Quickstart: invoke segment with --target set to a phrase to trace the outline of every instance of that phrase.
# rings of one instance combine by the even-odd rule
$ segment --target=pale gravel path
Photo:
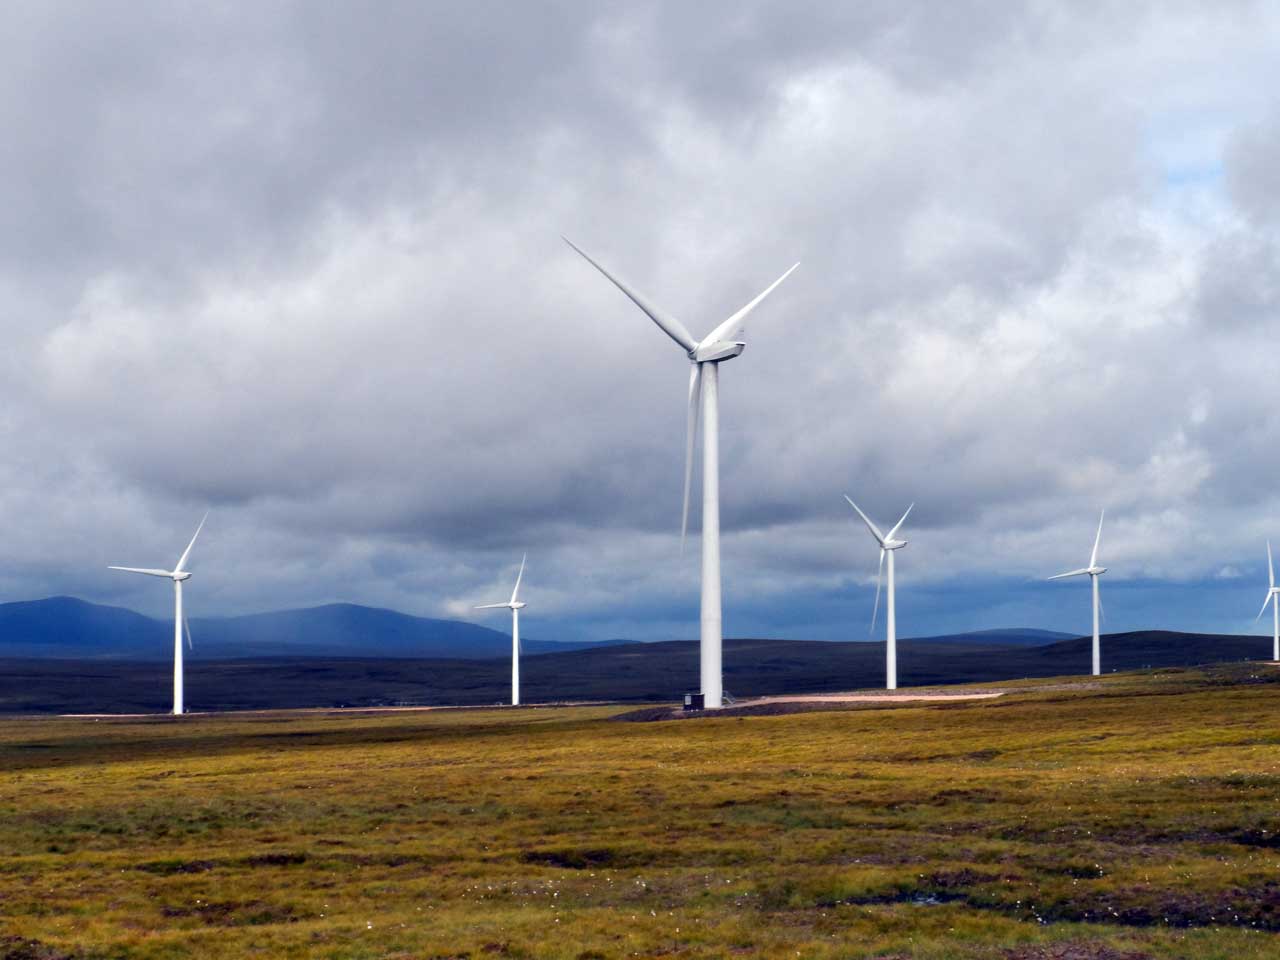
[[[808,695],[787,695],[741,700],[735,703],[733,707],[747,707],[775,703],[844,702],[890,703],[923,701],[927,702],[980,700],[996,698],[1004,695],[1004,691],[958,694],[911,693],[905,694],[891,693],[877,694],[855,693],[818,694]]]

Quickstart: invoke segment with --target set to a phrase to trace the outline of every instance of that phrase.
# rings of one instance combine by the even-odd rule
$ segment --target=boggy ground
[[[684,722],[610,723],[613,707],[346,715],[321,713],[112,720],[28,719],[0,723],[0,958],[227,958],[628,957],[999,958],[1003,960],[1139,960],[1148,956],[1245,960],[1280,957],[1280,670],[1238,665],[1091,680],[1001,684],[998,699]]]

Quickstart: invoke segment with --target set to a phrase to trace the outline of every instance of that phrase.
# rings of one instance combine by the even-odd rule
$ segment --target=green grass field
[[[0,958],[148,958],[707,957],[1280,958],[1280,668],[1237,665],[1090,681],[1006,683],[1007,697],[986,702],[648,723],[610,722],[623,708],[534,709],[338,715],[327,713],[100,720],[28,719],[0,721]]]

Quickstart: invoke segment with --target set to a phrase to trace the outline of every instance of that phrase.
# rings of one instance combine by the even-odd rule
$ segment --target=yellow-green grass
[[[1280,669],[1241,665],[1090,680],[1012,683],[998,700],[759,717],[627,723],[608,719],[626,708],[601,707],[368,714],[310,713],[133,719],[18,719],[0,722],[0,957],[724,957],[1187,957],[1244,959],[1280,956],[1280,952]]]

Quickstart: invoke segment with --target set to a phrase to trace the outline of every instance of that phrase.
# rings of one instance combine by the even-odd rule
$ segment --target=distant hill
[[[1076,638],[1076,634],[1029,628],[1001,628],[938,636],[909,638],[917,642],[934,643],[987,644],[1007,646],[1039,646]]]
[[[192,710],[427,704],[488,704],[504,702],[509,693],[509,665],[505,658],[478,659],[291,657],[194,661],[188,667],[186,685],[187,703]],[[562,700],[672,701],[697,686],[699,654],[696,641],[606,645],[529,657],[522,667],[524,700],[529,703]],[[166,710],[170,695],[170,666],[164,659],[143,663],[121,660],[0,658],[0,712],[142,712]],[[883,684],[884,644],[738,639],[724,642],[725,688],[738,697],[785,692],[816,692],[878,687]],[[1088,673],[1090,640],[1087,636],[1036,647],[905,640],[899,643],[899,675],[903,687]],[[1263,659],[1271,654],[1270,637],[1200,635],[1151,631],[1103,636],[1103,664],[1106,671]]]
[[[225,618],[191,618],[189,622],[194,644],[188,655],[193,660],[280,656],[493,658],[510,653],[511,635],[467,622],[416,617],[393,611],[350,604],[331,605]],[[142,660],[164,660],[171,655],[173,621],[153,619],[123,608],[93,604],[69,596],[0,604],[0,657],[43,657]],[[522,639],[522,649],[529,654],[583,649],[594,645]]]
[[[416,657],[478,659],[505,656],[510,650],[510,634],[469,622],[416,617],[384,609],[343,603],[224,618],[196,617],[189,619],[194,644],[187,657],[196,660],[285,656],[404,658]],[[0,604],[0,656],[152,660],[168,658],[172,641],[172,621],[153,618],[123,608],[89,603],[72,597],[53,598]],[[972,645],[1036,646],[1068,639],[1072,635],[1028,628],[1015,628],[918,638],[918,642]],[[525,638],[521,648],[529,655],[614,646],[629,642],[624,640],[568,643]]]

